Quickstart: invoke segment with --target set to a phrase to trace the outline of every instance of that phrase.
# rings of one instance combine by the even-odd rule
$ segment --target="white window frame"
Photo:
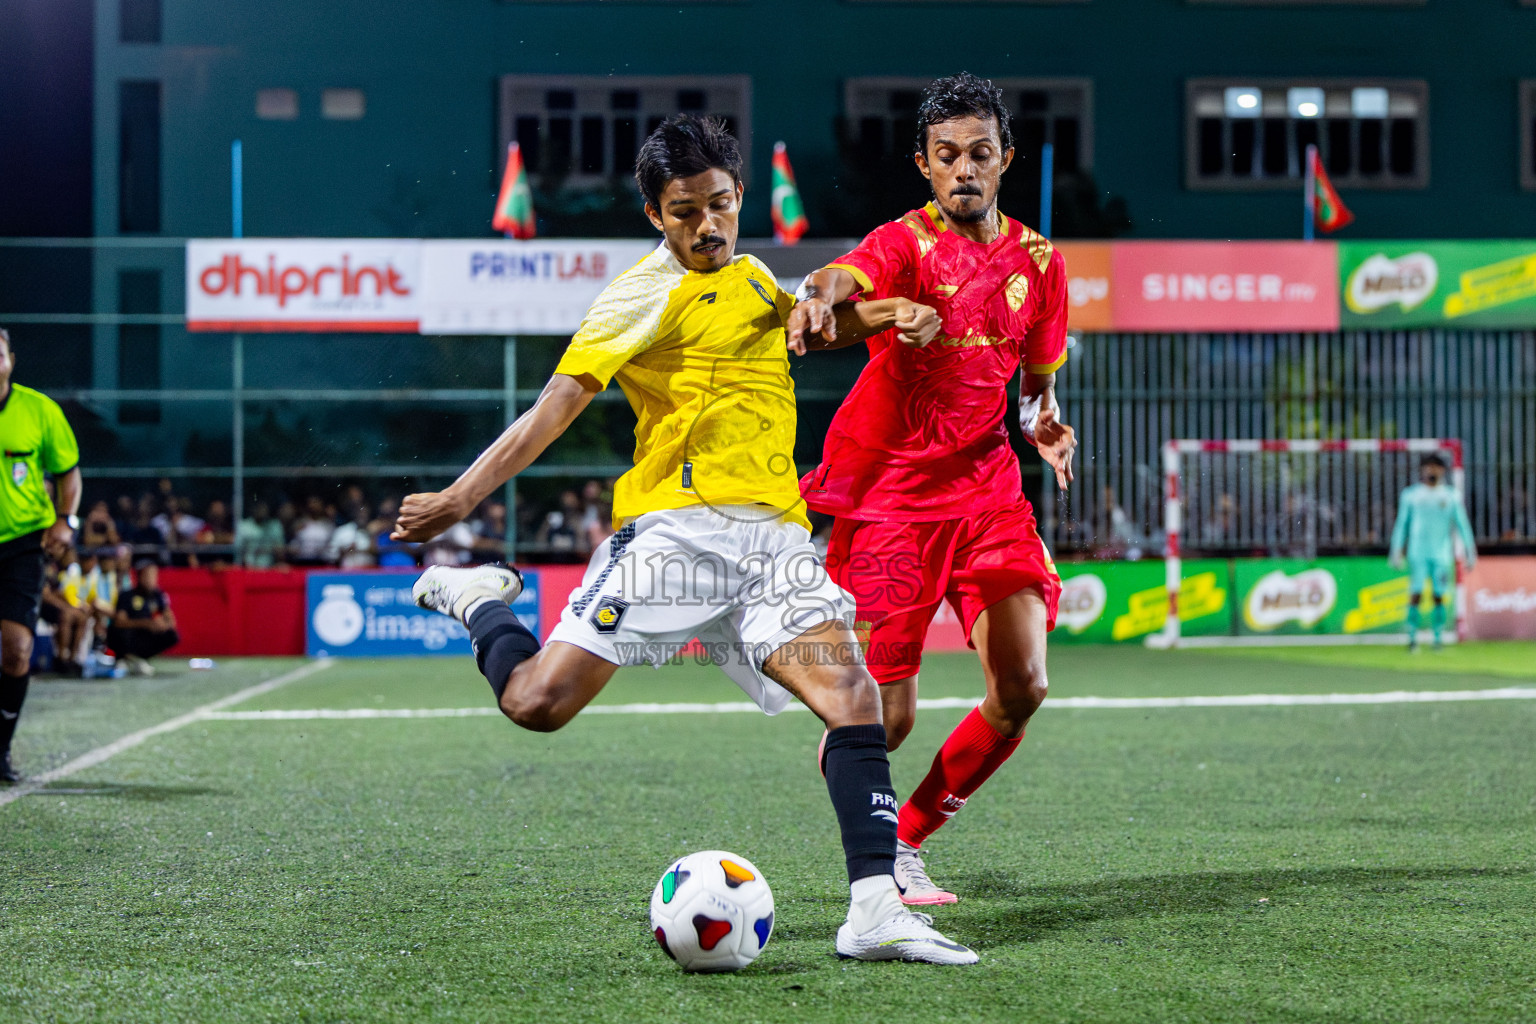
[[[569,112],[572,121],[572,170],[563,181],[578,188],[596,186],[615,178],[631,177],[633,166],[614,167],[613,124],[627,111],[615,111],[610,103],[614,92],[633,91],[639,93],[639,105],[634,111],[637,147],[646,139],[648,118],[678,114],[676,103],[665,100],[683,90],[702,90],[706,96],[705,108],[698,113],[733,117],[743,160],[743,179],[748,181],[752,147],[752,83],[749,75],[685,76],[524,75],[509,74],[501,76],[498,85],[498,154],[504,154],[509,143],[516,139],[516,123],[520,116],[540,116],[546,126],[551,112],[542,98],[535,104],[527,101],[533,96],[543,96],[552,91],[573,91],[575,104]],[[580,122],[583,117],[604,118],[604,171],[598,174],[580,172]],[[530,173],[539,174],[538,167],[530,167]]]
[[[1295,88],[1321,88],[1326,95],[1325,112],[1318,118],[1320,142],[1326,131],[1326,122],[1344,117],[1354,121],[1372,120],[1346,112],[1350,95],[1355,89],[1386,88],[1390,100],[1386,122],[1411,117],[1415,123],[1415,173],[1409,177],[1390,173],[1390,126],[1384,126],[1383,173],[1372,176],[1359,174],[1355,159],[1348,174],[1330,174],[1336,187],[1379,191],[1422,190],[1430,185],[1430,90],[1426,80],[1390,78],[1248,78],[1224,77],[1187,79],[1185,102],[1185,188],[1196,191],[1258,191],[1300,188],[1302,178],[1298,157],[1291,152],[1286,175],[1267,176],[1261,173],[1240,177],[1227,172],[1217,177],[1200,174],[1200,121],[1214,117],[1228,123],[1237,121],[1220,110],[1226,88],[1257,87],[1262,93],[1261,109],[1251,120],[1283,119],[1293,123],[1309,120],[1291,116],[1286,107],[1286,91]],[[1262,131],[1254,144],[1262,148]],[[1351,156],[1359,157],[1357,147]],[[1295,139],[1288,129],[1288,140]]]

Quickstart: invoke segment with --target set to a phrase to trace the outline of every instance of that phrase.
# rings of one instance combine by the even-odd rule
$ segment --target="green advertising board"
[[[1341,292],[1341,325],[1344,329],[1446,326],[1536,328],[1536,240],[1498,240],[1486,241],[1338,242]]]
[[[1056,564],[1064,585],[1052,642],[1077,642],[1098,643],[1142,641],[1147,635],[1162,630],[1167,620],[1167,593],[1164,564],[1160,561],[1060,563]],[[1225,560],[1197,560],[1183,562],[1179,606],[1182,632],[1188,636],[1227,635],[1232,631],[1232,614],[1228,593],[1229,566]]]
[[[1241,601],[1237,618],[1239,635],[1329,634],[1344,635],[1403,631],[1406,622],[1410,581],[1403,572],[1390,568],[1384,558],[1342,557],[1311,560],[1248,560],[1234,562],[1233,589]],[[1454,620],[1454,594],[1446,607]]]

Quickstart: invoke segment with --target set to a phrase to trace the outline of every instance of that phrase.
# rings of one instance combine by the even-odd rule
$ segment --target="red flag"
[[[530,239],[536,236],[536,223],[531,190],[521,157],[519,144],[513,141],[509,146],[506,164],[492,222],[493,228],[513,238]]]
[[[1308,154],[1311,165],[1313,185],[1313,215],[1316,226],[1326,232],[1332,232],[1346,226],[1354,220],[1354,216],[1343,203],[1324,170],[1316,147],[1309,147]]]

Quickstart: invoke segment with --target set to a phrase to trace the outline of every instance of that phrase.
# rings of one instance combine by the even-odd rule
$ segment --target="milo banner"
[[[1233,589],[1240,599],[1238,635],[1321,634],[1344,635],[1402,631],[1406,624],[1410,582],[1405,574],[1389,567],[1385,558],[1343,557],[1312,560],[1246,560],[1234,562]],[[1447,600],[1448,617],[1454,622],[1454,593]]]
[[[1342,328],[1397,328],[1442,326],[1536,328],[1536,240],[1493,241],[1339,242]]]
[[[1064,585],[1052,642],[1075,641],[1096,643],[1142,641],[1147,635],[1162,630],[1167,618],[1167,593],[1164,564],[1160,561],[1057,564]],[[1228,562],[1221,560],[1196,560],[1184,562],[1179,604],[1182,633],[1188,636],[1225,635],[1231,632],[1232,613],[1228,593]]]

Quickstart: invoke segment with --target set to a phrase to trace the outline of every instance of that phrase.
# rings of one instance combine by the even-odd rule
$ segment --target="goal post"
[[[1185,462],[1192,456],[1213,455],[1253,456],[1274,455],[1320,456],[1330,453],[1376,455],[1395,453],[1441,454],[1450,465],[1450,481],[1460,501],[1464,499],[1465,473],[1462,441],[1452,438],[1414,438],[1406,439],[1310,439],[1288,440],[1258,439],[1232,440],[1206,439],[1178,439],[1166,441],[1162,447],[1162,466],[1164,481],[1165,583],[1167,594],[1167,614],[1163,630],[1148,635],[1146,644],[1164,650],[1187,642],[1182,635],[1179,604],[1188,517],[1185,508],[1189,490],[1184,481]],[[1455,572],[1456,638],[1466,638],[1466,612],[1464,562],[1458,557]],[[1330,637],[1317,635],[1224,639],[1202,638],[1202,642],[1329,642]],[[1352,639],[1371,642],[1369,635]],[[1392,494],[1394,515],[1397,494]]]

